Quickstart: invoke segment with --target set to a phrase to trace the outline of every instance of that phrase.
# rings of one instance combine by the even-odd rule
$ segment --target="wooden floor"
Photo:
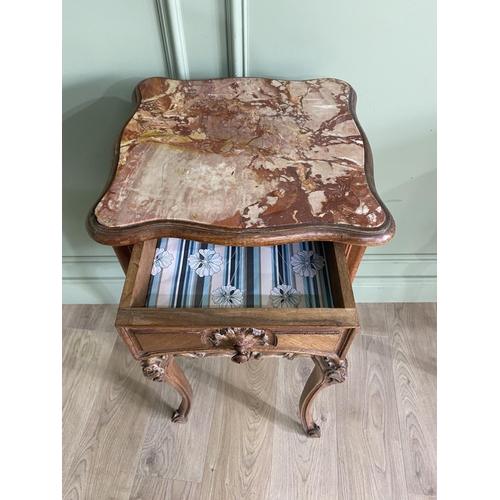
[[[321,439],[306,438],[300,425],[298,407],[300,393],[314,363],[308,358],[255,360],[239,366],[226,358],[195,360],[183,358],[178,361],[193,386],[195,400],[189,423],[183,425],[171,423],[170,416],[181,399],[172,387],[146,380],[137,361],[132,358],[113,326],[116,306],[63,306],[63,498],[93,500],[229,499],[334,500],[420,500],[436,498],[436,304],[403,304],[358,304],[362,327],[349,352],[349,374],[345,383],[325,388],[314,401],[313,414],[322,431]]]

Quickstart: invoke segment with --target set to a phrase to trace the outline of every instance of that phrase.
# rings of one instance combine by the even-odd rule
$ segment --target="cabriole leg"
[[[166,355],[160,356],[152,357],[142,361],[142,367],[145,377],[152,381],[165,382],[169,384],[178,391],[182,398],[180,406],[173,414],[172,421],[178,423],[183,423],[187,422],[187,418],[192,405],[193,395],[191,386],[181,369],[176,362],[173,356]]]
[[[313,401],[320,390],[329,385],[343,382],[347,375],[347,359],[341,360],[337,357],[333,358],[313,356],[311,357],[315,364],[315,367],[307,381],[301,396],[299,405],[301,422],[305,432],[310,437],[320,437],[320,428],[313,420],[311,410]]]

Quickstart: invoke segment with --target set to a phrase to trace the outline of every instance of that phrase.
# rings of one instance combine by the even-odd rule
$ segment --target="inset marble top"
[[[90,217],[91,234],[98,241],[109,244],[127,244],[153,237],[171,236],[198,239],[204,234],[226,235],[230,244],[274,243],[299,238],[340,240],[362,244],[380,244],[391,238],[395,229],[392,218],[377,196],[372,179],[371,153],[366,139],[354,115],[355,93],[347,83],[333,79],[294,81],[258,78],[233,78],[197,81],[181,81],[163,78],[149,78],[137,86],[138,107],[123,131],[119,144],[116,168],[107,190]]]

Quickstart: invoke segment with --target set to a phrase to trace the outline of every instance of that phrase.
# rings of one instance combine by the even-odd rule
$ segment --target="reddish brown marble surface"
[[[151,78],[140,83],[141,104],[125,129],[121,141],[119,159],[113,182],[95,209],[96,220],[105,227],[115,228],[161,220],[180,221],[230,228],[268,228],[319,222],[369,229],[381,226],[386,219],[386,214],[369,188],[364,170],[365,152],[362,137],[348,107],[350,88],[344,81],[329,79],[302,81],[287,81],[255,78],[190,81]]]

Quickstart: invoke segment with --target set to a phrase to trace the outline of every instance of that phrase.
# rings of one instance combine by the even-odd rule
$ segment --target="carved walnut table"
[[[333,79],[291,81],[255,78],[235,78],[199,81],[182,81],[150,77],[136,87],[137,106],[116,144],[114,169],[102,197],[89,213],[86,227],[95,241],[113,247],[127,276],[116,320],[116,327],[134,357],[142,362],[143,372],[149,379],[168,382],[177,389],[183,399],[172,421],[185,423],[192,404],[192,389],[174,357],[230,356],[236,363],[273,356],[310,356],[315,365],[299,401],[301,423],[309,437],[321,435],[310,413],[313,400],[322,387],[345,380],[347,368],[346,354],[360,325],[351,286],[366,246],[382,244],[393,238],[395,223],[375,191],[371,150],[355,115],[355,92],[347,83]]]

